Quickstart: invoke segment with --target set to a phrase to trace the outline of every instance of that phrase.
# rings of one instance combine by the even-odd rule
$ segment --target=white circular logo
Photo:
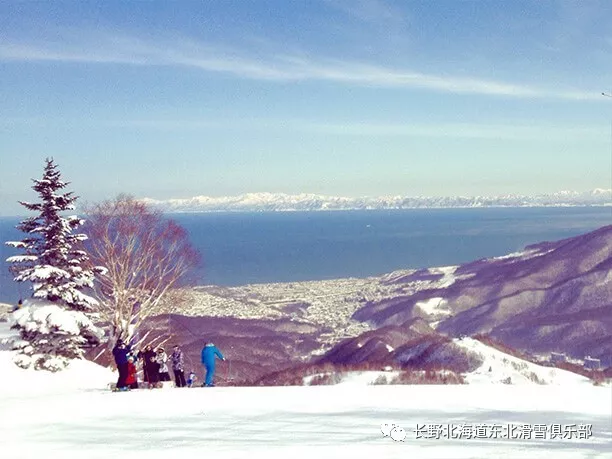
[[[396,425],[393,423],[382,423],[381,426],[381,431],[384,437],[386,437],[390,436],[392,430]]]
[[[390,431],[390,436],[393,440],[398,442],[403,441],[404,441],[407,435],[405,430],[402,427],[396,426]]]

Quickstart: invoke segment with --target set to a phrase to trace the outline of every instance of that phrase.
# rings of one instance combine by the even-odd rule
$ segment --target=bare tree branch
[[[160,302],[172,290],[182,286],[187,276],[198,264],[200,257],[189,241],[187,232],[175,222],[166,218],[159,212],[150,209],[143,203],[130,196],[121,195],[114,199],[91,205],[85,211],[88,217],[84,229],[88,235],[87,248],[92,264],[107,268],[105,272],[100,274],[95,289],[100,305],[98,312],[102,321],[107,323],[110,329],[110,338],[112,342],[119,338],[130,341],[145,319],[160,313]]]

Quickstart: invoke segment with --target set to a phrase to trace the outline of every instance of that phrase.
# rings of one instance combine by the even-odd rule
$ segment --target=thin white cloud
[[[47,47],[39,47],[31,45],[6,43],[0,43],[0,59],[4,61],[44,61],[59,62],[106,63],[142,64],[146,63],[135,56],[124,56],[114,53],[105,53],[100,51],[92,52],[85,50],[80,51],[75,49],[71,50],[57,50]]]
[[[512,124],[456,123],[427,124],[421,123],[380,123],[368,121],[357,122],[315,121],[297,119],[251,118],[247,119],[233,118],[229,119],[163,118],[88,119],[48,118],[0,118],[0,127],[34,126],[44,128],[60,129],[64,127],[81,126],[94,129],[123,128],[128,129],[183,132],[187,131],[226,130],[247,132],[252,131],[296,132],[323,135],[354,137],[414,137],[476,139],[519,140],[536,141],[546,139],[546,141],[587,141],[608,142],[610,125],[605,124],[594,126],[570,126],[543,124]]]
[[[486,139],[527,140],[557,139],[568,140],[594,140],[605,139],[610,126],[562,126],[540,125],[505,125],[466,123],[429,124],[388,124],[366,123],[304,123],[299,127],[303,130],[336,135],[358,136],[413,137],[440,137]]]
[[[0,61],[63,62],[76,62],[96,64],[112,63],[151,66],[182,66],[200,69],[207,72],[230,74],[240,78],[279,81],[324,81],[366,86],[415,89],[419,88],[440,92],[460,94],[474,94],[528,98],[549,98],[582,100],[601,99],[600,93],[575,90],[545,90],[529,86],[476,78],[429,74],[365,63],[332,59],[314,59],[288,55],[255,56],[227,48],[215,47],[187,40],[177,39],[153,44],[129,37],[104,36],[90,42],[53,44],[34,44],[12,43],[7,40],[0,41]]]
[[[325,3],[337,9],[350,16],[367,23],[372,23],[381,25],[398,24],[402,24],[404,17],[404,13],[397,8],[382,0],[325,0]]]
[[[146,128],[165,130],[227,130],[268,130],[294,132],[302,132],[327,135],[357,137],[413,137],[487,139],[526,140],[558,139],[563,140],[593,140],[608,139],[609,125],[593,126],[566,126],[511,124],[504,125],[477,123],[451,123],[433,124],[411,123],[340,122],[315,122],[297,119],[233,119],[229,120],[183,119],[116,120],[106,123],[116,127]]]

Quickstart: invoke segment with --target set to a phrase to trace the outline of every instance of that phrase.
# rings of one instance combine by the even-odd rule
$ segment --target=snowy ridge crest
[[[169,212],[205,212],[228,211],[309,211],[342,210],[408,209],[427,208],[469,208],[492,207],[552,207],[575,206],[612,206],[612,189],[597,189],[586,192],[567,191],[529,196],[512,194],[495,196],[455,196],[443,197],[409,196],[347,197],[321,195],[309,193],[293,194],[263,192],[221,197],[197,196],[191,198],[159,200],[145,197],[141,200],[151,206]]]

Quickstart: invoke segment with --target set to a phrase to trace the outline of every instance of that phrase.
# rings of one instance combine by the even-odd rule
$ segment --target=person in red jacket
[[[138,389],[137,372],[135,363],[135,359],[132,355],[128,358],[127,369],[127,376],[125,382],[127,386],[131,389]]]

